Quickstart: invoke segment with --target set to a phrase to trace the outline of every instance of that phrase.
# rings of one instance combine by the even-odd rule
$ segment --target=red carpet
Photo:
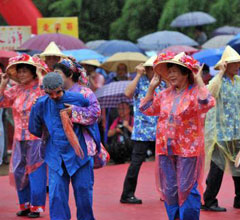
[[[137,197],[143,199],[143,205],[124,205],[119,203],[119,200],[122,188],[123,181],[129,164],[109,166],[95,171],[94,203],[94,211],[96,220],[167,220],[167,218],[163,202],[160,202],[158,193],[156,193],[154,175],[154,162],[146,162],[141,169],[139,178],[139,182],[136,194]],[[240,210],[232,208],[234,195],[233,182],[231,176],[225,175],[222,187],[218,197],[220,205],[228,209],[227,213],[218,213],[201,211],[201,220],[211,220],[215,219],[219,220],[240,219]],[[14,215],[18,211],[17,196],[14,188],[9,186],[7,176],[3,177],[0,177],[0,220],[30,219],[28,218],[19,218]],[[74,199],[71,191],[70,202],[72,215],[72,219],[76,219],[76,212]],[[40,219],[44,220],[49,219],[48,214],[48,201],[47,203],[47,211],[43,213]]]

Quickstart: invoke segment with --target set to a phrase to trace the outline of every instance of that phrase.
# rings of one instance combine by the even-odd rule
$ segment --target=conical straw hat
[[[214,69],[219,70],[220,63],[221,65],[223,62],[230,63],[240,62],[240,56],[232,47],[228,46],[227,46],[224,51],[220,60],[215,66]]]
[[[99,67],[101,65],[99,61],[97,60],[84,60],[80,62],[80,64],[84,64],[91,65],[97,67]]]
[[[153,64],[157,57],[157,55],[154,55],[148,59],[143,65],[143,66],[147,67],[145,66],[153,67]]]
[[[43,53],[40,54],[40,58],[45,58],[47,56],[53,56],[66,57],[61,51],[55,43],[53,40],[46,48]]]

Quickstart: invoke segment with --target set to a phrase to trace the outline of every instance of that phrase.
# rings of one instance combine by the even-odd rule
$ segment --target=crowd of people
[[[136,75],[132,80],[128,73],[127,65],[120,63],[111,78],[106,79],[97,69],[100,65],[97,61],[89,60],[78,63],[74,58],[65,56],[54,43],[50,44],[42,54],[33,56],[23,54],[9,59],[9,65],[1,72],[0,95],[0,120],[6,122],[6,115],[3,119],[5,108],[11,109],[14,123],[14,132],[9,173],[10,183],[16,187],[19,203],[19,209],[16,216],[26,216],[37,219],[45,209],[47,185],[49,186],[49,202],[50,216],[51,220],[72,219],[68,202],[70,181],[72,185],[76,203],[78,220],[94,220],[93,201],[94,167],[102,167],[108,160],[108,151],[114,163],[130,162],[123,185],[120,203],[131,204],[142,204],[143,201],[135,196],[141,166],[150,152],[155,155],[155,162],[157,167],[156,182],[161,199],[164,203],[169,220],[199,220],[201,208],[206,211],[228,211],[218,205],[217,195],[220,189],[225,168],[229,167],[233,178],[235,189],[234,208],[240,208],[240,171],[238,158],[240,158],[240,118],[238,113],[240,109],[239,97],[240,91],[239,78],[240,56],[232,47],[227,46],[220,61],[215,67],[220,72],[212,79],[204,79],[203,67],[191,56],[184,54],[162,53],[136,66]],[[116,109],[102,109],[94,93],[106,83],[131,79],[125,91],[125,96],[133,100],[133,108],[127,102],[120,102]],[[6,123],[0,123],[0,164],[6,160],[4,154],[8,145],[6,140],[9,134]],[[205,161],[209,161],[210,168],[204,193],[203,189],[203,177]],[[202,196],[204,203],[200,202]]]

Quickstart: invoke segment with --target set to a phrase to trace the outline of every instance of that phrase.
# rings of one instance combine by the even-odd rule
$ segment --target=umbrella
[[[113,82],[109,84],[105,85],[101,88],[96,91],[95,94],[100,104],[101,108],[116,108],[120,103],[125,102],[131,104],[132,104],[133,100],[126,97],[124,93],[126,88],[131,81],[119,81],[117,82]]]
[[[86,47],[82,41],[76,38],[72,37],[71,36],[57,33],[54,33],[50,34],[45,34],[37,35],[24,42],[20,47],[20,48],[34,50],[39,50],[43,51],[49,44],[52,41],[54,41],[61,50],[81,49]]]
[[[0,50],[0,58],[10,58],[18,55],[18,53],[13,51],[10,51]]]
[[[102,44],[98,47],[95,50],[99,53],[100,53],[105,56],[110,56],[116,53],[121,52],[137,52],[142,53],[142,50],[135,44],[129,41],[119,40],[111,40]]]
[[[230,40],[233,39],[234,35],[218,35],[220,36],[216,36],[212,38],[205,42],[202,46],[202,48],[220,48],[225,47]]]
[[[199,26],[216,22],[216,19],[210,15],[204,12],[198,11],[194,12],[191,12],[183,14],[179,16],[172,21],[170,26],[173,27],[186,27],[195,26]]]
[[[138,42],[139,47],[143,49],[144,50],[156,50],[158,51],[173,45],[180,45],[197,46],[198,44],[197,42],[182,33],[174,31],[168,31],[164,30],[166,31],[161,31],[152,33],[144,36],[140,38],[137,40]]]
[[[97,61],[101,62],[105,60],[105,57],[102,55],[98,53],[93,50],[87,49],[79,49],[77,50],[64,50],[61,52],[65,55],[74,57],[78,62],[80,62],[84,60],[99,60]]]
[[[229,45],[239,53],[240,53],[240,33],[236,35],[233,39],[228,42],[228,46]]]
[[[161,53],[172,52],[177,54],[182,52],[186,52],[185,53],[190,55],[198,51],[199,50],[195,48],[190,46],[182,45],[173,45],[175,46],[171,46],[164,49],[160,51]]]
[[[235,35],[239,33],[240,33],[240,27],[228,26],[222,26],[224,27],[220,27],[214,30],[212,34],[213,36],[220,35]]]
[[[102,44],[108,41],[104,40],[96,40],[94,41],[90,41],[85,44],[87,47],[88,48],[93,50],[100,46]]]
[[[224,50],[223,48],[219,49],[205,49],[201,51],[194,54],[193,53],[193,57],[201,63],[204,63],[208,65],[209,66],[214,66],[221,58],[222,54]]]
[[[133,73],[131,72],[135,72],[135,68],[138,64],[143,63],[148,59],[147,57],[140,53],[132,52],[125,52],[121,53],[117,53],[107,59],[101,66],[101,68],[106,69],[104,70],[116,72],[117,68],[117,66],[121,63],[125,64],[127,66],[128,72]]]

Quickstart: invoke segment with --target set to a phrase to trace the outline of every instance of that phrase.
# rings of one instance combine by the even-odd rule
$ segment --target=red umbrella
[[[18,53],[13,51],[8,51],[0,50],[0,58],[10,58],[18,55]]]
[[[85,44],[80,40],[71,36],[57,33],[54,33],[50,34],[45,34],[37,35],[31,38],[25,42],[19,47],[23,49],[36,50],[41,50],[41,51],[45,50],[45,49],[51,41],[54,41],[61,50],[66,50],[79,49],[86,48]]]
[[[183,52],[185,52],[187,54],[192,55],[192,54],[197,52],[199,50],[195,48],[190,46],[184,45],[173,45],[175,46],[171,46],[164,49],[159,52],[161,53],[172,52],[177,54]]]

